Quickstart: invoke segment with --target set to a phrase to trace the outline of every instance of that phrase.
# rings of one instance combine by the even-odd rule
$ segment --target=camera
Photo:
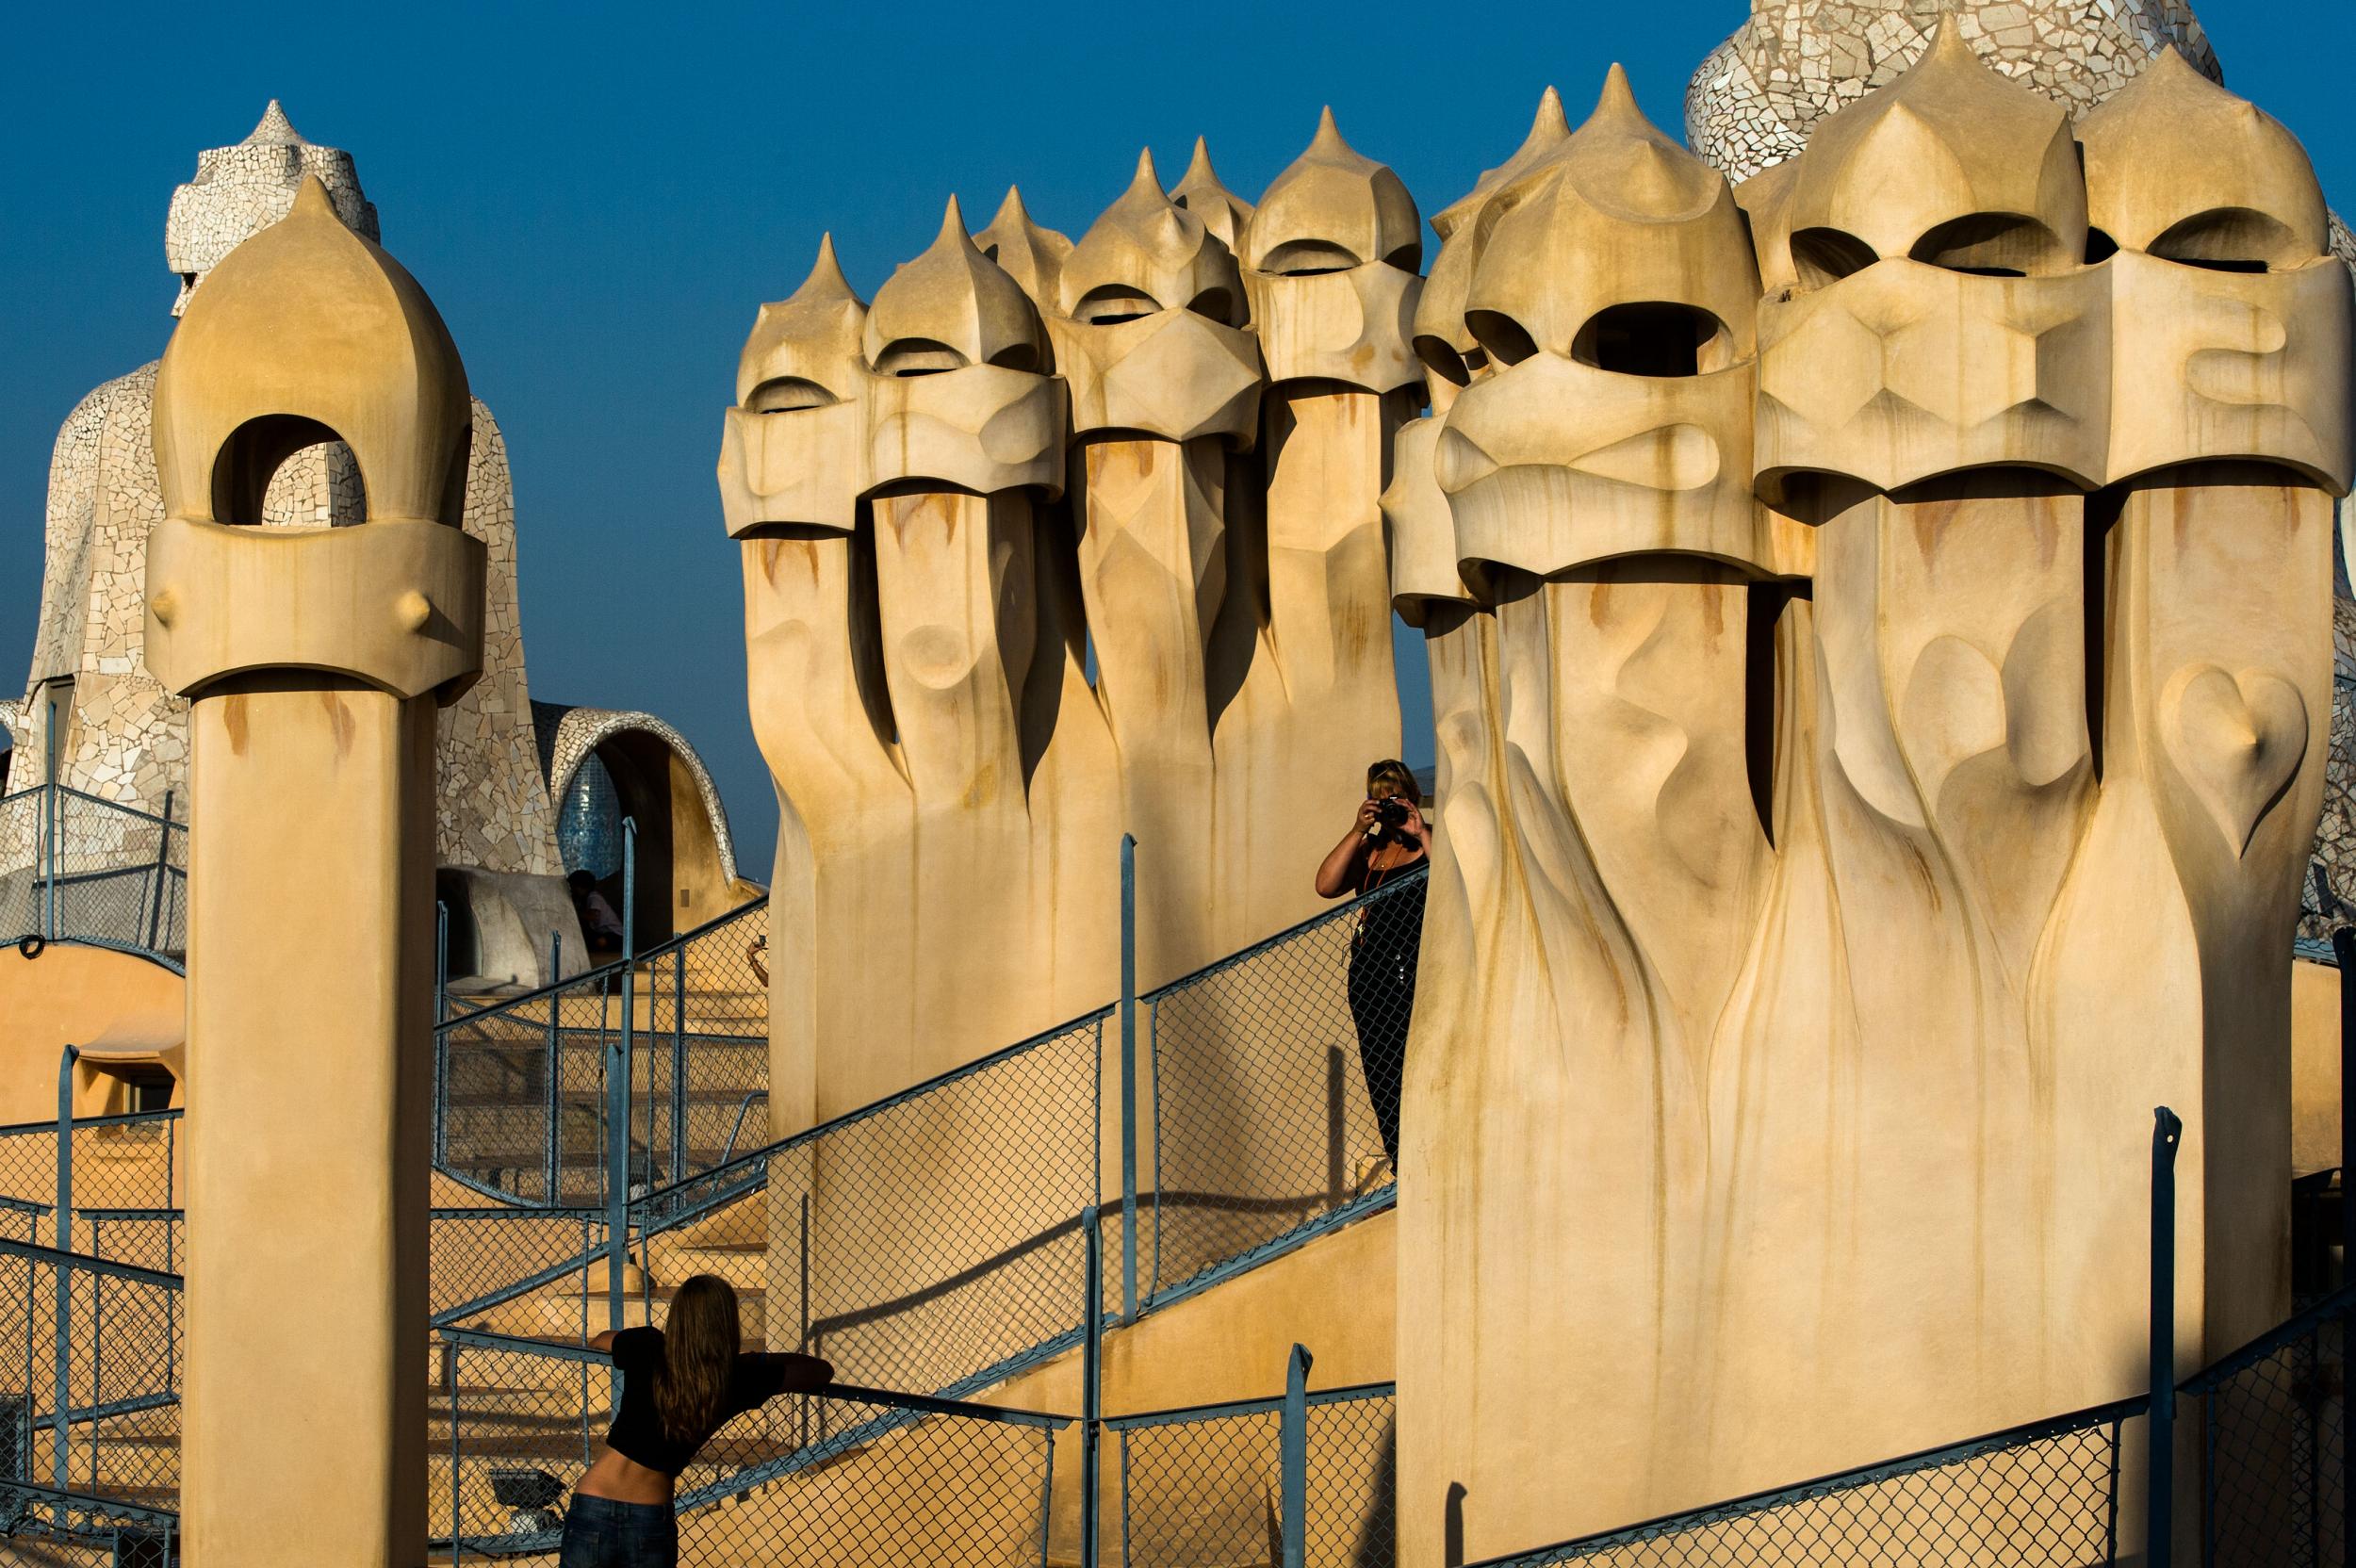
[[[1375,819],[1377,824],[1388,829],[1397,830],[1404,826],[1408,819],[1407,804],[1401,799],[1394,795],[1377,800],[1375,808]]]

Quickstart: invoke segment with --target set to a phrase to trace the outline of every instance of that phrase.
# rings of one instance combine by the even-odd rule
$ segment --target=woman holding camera
[[[1359,1040],[1363,1071],[1387,1158],[1396,1171],[1399,1139],[1399,1107],[1407,1036],[1414,1000],[1425,891],[1420,880],[1383,893],[1384,885],[1427,863],[1431,831],[1421,813],[1419,791],[1411,772],[1399,760],[1385,759],[1368,769],[1367,792],[1348,832],[1322,861],[1316,878],[1317,892],[1330,899],[1355,894],[1368,901],[1359,915],[1348,972],[1348,998]]]

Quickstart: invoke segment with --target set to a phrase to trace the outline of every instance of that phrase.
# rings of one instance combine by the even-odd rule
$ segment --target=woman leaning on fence
[[[815,1392],[833,1380],[829,1363],[801,1354],[742,1354],[738,1298],[727,1281],[706,1274],[690,1277],[674,1296],[665,1329],[635,1328],[601,1332],[588,1342],[592,1348],[609,1351],[623,1385],[620,1405],[600,1454],[577,1485],[563,1533],[559,1568],[676,1568],[678,1535],[674,1500],[676,1479],[724,1423],[780,1394]]]
[[[1388,1164],[1395,1172],[1399,1147],[1399,1108],[1406,1042],[1414,999],[1425,890],[1420,881],[1385,892],[1384,886],[1427,862],[1431,830],[1420,810],[1420,792],[1411,771],[1398,760],[1384,760],[1368,768],[1366,793],[1349,830],[1324,859],[1315,878],[1317,893],[1330,899],[1354,894],[1366,900],[1354,936],[1348,974],[1348,999],[1359,1040],[1362,1068]]]

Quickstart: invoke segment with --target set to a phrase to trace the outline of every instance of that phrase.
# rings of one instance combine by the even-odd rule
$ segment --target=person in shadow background
[[[619,949],[624,941],[623,925],[612,904],[597,888],[597,876],[587,869],[578,869],[568,874],[568,888],[587,942],[593,947]]]

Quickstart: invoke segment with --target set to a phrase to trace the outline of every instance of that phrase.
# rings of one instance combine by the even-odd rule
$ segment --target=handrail
[[[1268,1413],[1281,1413],[1285,1396],[1276,1396],[1222,1401],[1104,1417],[1103,1424],[1110,1429],[1129,1429]],[[1306,1403],[1311,1408],[1362,1399],[1396,1396],[1396,1382],[1386,1380],[1361,1383],[1306,1393]]]
[[[737,1141],[751,1105],[755,1100],[767,1101],[770,1093],[766,1088],[752,1090],[745,1094],[740,1102],[720,1158],[713,1168],[727,1165],[734,1158]]]
[[[1516,1568],[1573,1553],[1587,1555],[1683,1530],[1693,1529],[1892,1479],[2055,1437],[2119,1424],[2145,1413],[2149,1398],[2139,1395],[1899,1457],[1565,1541],[1481,1560],[1466,1568]]]
[[[1072,1424],[1076,1417],[853,1384],[830,1383],[805,1392],[812,1396],[884,1406],[930,1414],[945,1414],[1057,1430]],[[611,1364],[612,1354],[577,1342],[552,1341],[483,1331],[443,1327],[436,1331],[444,1340],[495,1351],[599,1364]]]
[[[1151,1004],[1212,978],[1268,951],[1364,909],[1391,896],[1394,892],[1428,882],[1430,867],[1428,860],[1379,887],[1338,903],[1294,924],[1138,996],[1139,1004]]]
[[[610,1243],[601,1237],[581,1251],[484,1293],[433,1313],[429,1318],[429,1328],[437,1331],[457,1332],[456,1320],[495,1308],[532,1293],[573,1274],[584,1272],[608,1254]]]
[[[125,1415],[172,1407],[181,1403],[181,1395],[178,1390],[169,1390],[121,1398],[95,1405],[71,1408],[61,1413],[53,1413],[34,1417],[29,1424],[34,1430],[54,1430],[61,1424],[69,1427],[90,1425]]]
[[[14,1533],[29,1512],[26,1504],[48,1507],[60,1512],[76,1511],[105,1515],[163,1530],[176,1530],[180,1521],[179,1512],[58,1488],[27,1479],[0,1479],[0,1504],[6,1504],[6,1516],[0,1516],[0,1538]],[[78,1534],[63,1525],[52,1524],[49,1527]]]
[[[41,790],[53,788],[61,795],[83,800],[126,815],[136,817],[160,825],[168,829],[186,832],[190,828],[187,821],[174,821],[159,814],[89,792],[68,785],[31,785],[24,793],[29,794]]]
[[[672,1184],[655,1187],[630,1200],[632,1217],[654,1231],[667,1231],[708,1211],[719,1200],[732,1200],[736,1193],[724,1190],[652,1219],[658,1200],[690,1187],[711,1185],[726,1189],[732,1180],[751,1174],[756,1163],[774,1159],[843,1129],[886,1113],[922,1096],[975,1074],[1084,1028],[1102,1025],[1112,1017],[1114,1008],[1107,1005],[950,1070],[824,1122]]]
[[[734,1164],[749,1167],[750,1163],[786,1153],[805,1141],[892,1108],[911,1099],[987,1069],[1049,1040],[1109,1021],[1119,1004],[1113,1002],[1090,1010],[1034,1035],[799,1133],[735,1157]],[[1428,879],[1429,864],[1414,869],[1370,893],[1347,900],[1138,997],[1139,1004],[1151,1004],[1249,960],[1268,950],[1360,911],[1376,902]],[[655,1187],[632,1202],[634,1214],[665,1194],[689,1185],[711,1183],[729,1172],[730,1159],[724,1159],[683,1181]]]
[[[2356,1282],[2351,1282],[2275,1327],[2265,1331],[2178,1383],[2179,1395],[2199,1396],[2251,1365],[2271,1356],[2286,1343],[2305,1336],[2324,1321],[2356,1315]]]
[[[641,968],[728,923],[767,906],[770,896],[765,893],[717,915],[713,919],[626,958],[620,958],[542,986],[436,1023],[435,1034],[445,1034],[461,1025],[479,1021],[557,993],[580,988]]]
[[[175,1107],[161,1111],[122,1113],[88,1118],[74,1118],[70,1124],[73,1130],[140,1124],[156,1124],[183,1119],[185,1108]],[[18,1135],[55,1135],[58,1126],[55,1119],[37,1121],[0,1125],[0,1138]]]
[[[96,1256],[66,1251],[35,1244],[0,1237],[0,1256],[14,1256],[61,1268],[108,1275],[175,1291],[184,1289],[184,1275],[150,1269]]]

